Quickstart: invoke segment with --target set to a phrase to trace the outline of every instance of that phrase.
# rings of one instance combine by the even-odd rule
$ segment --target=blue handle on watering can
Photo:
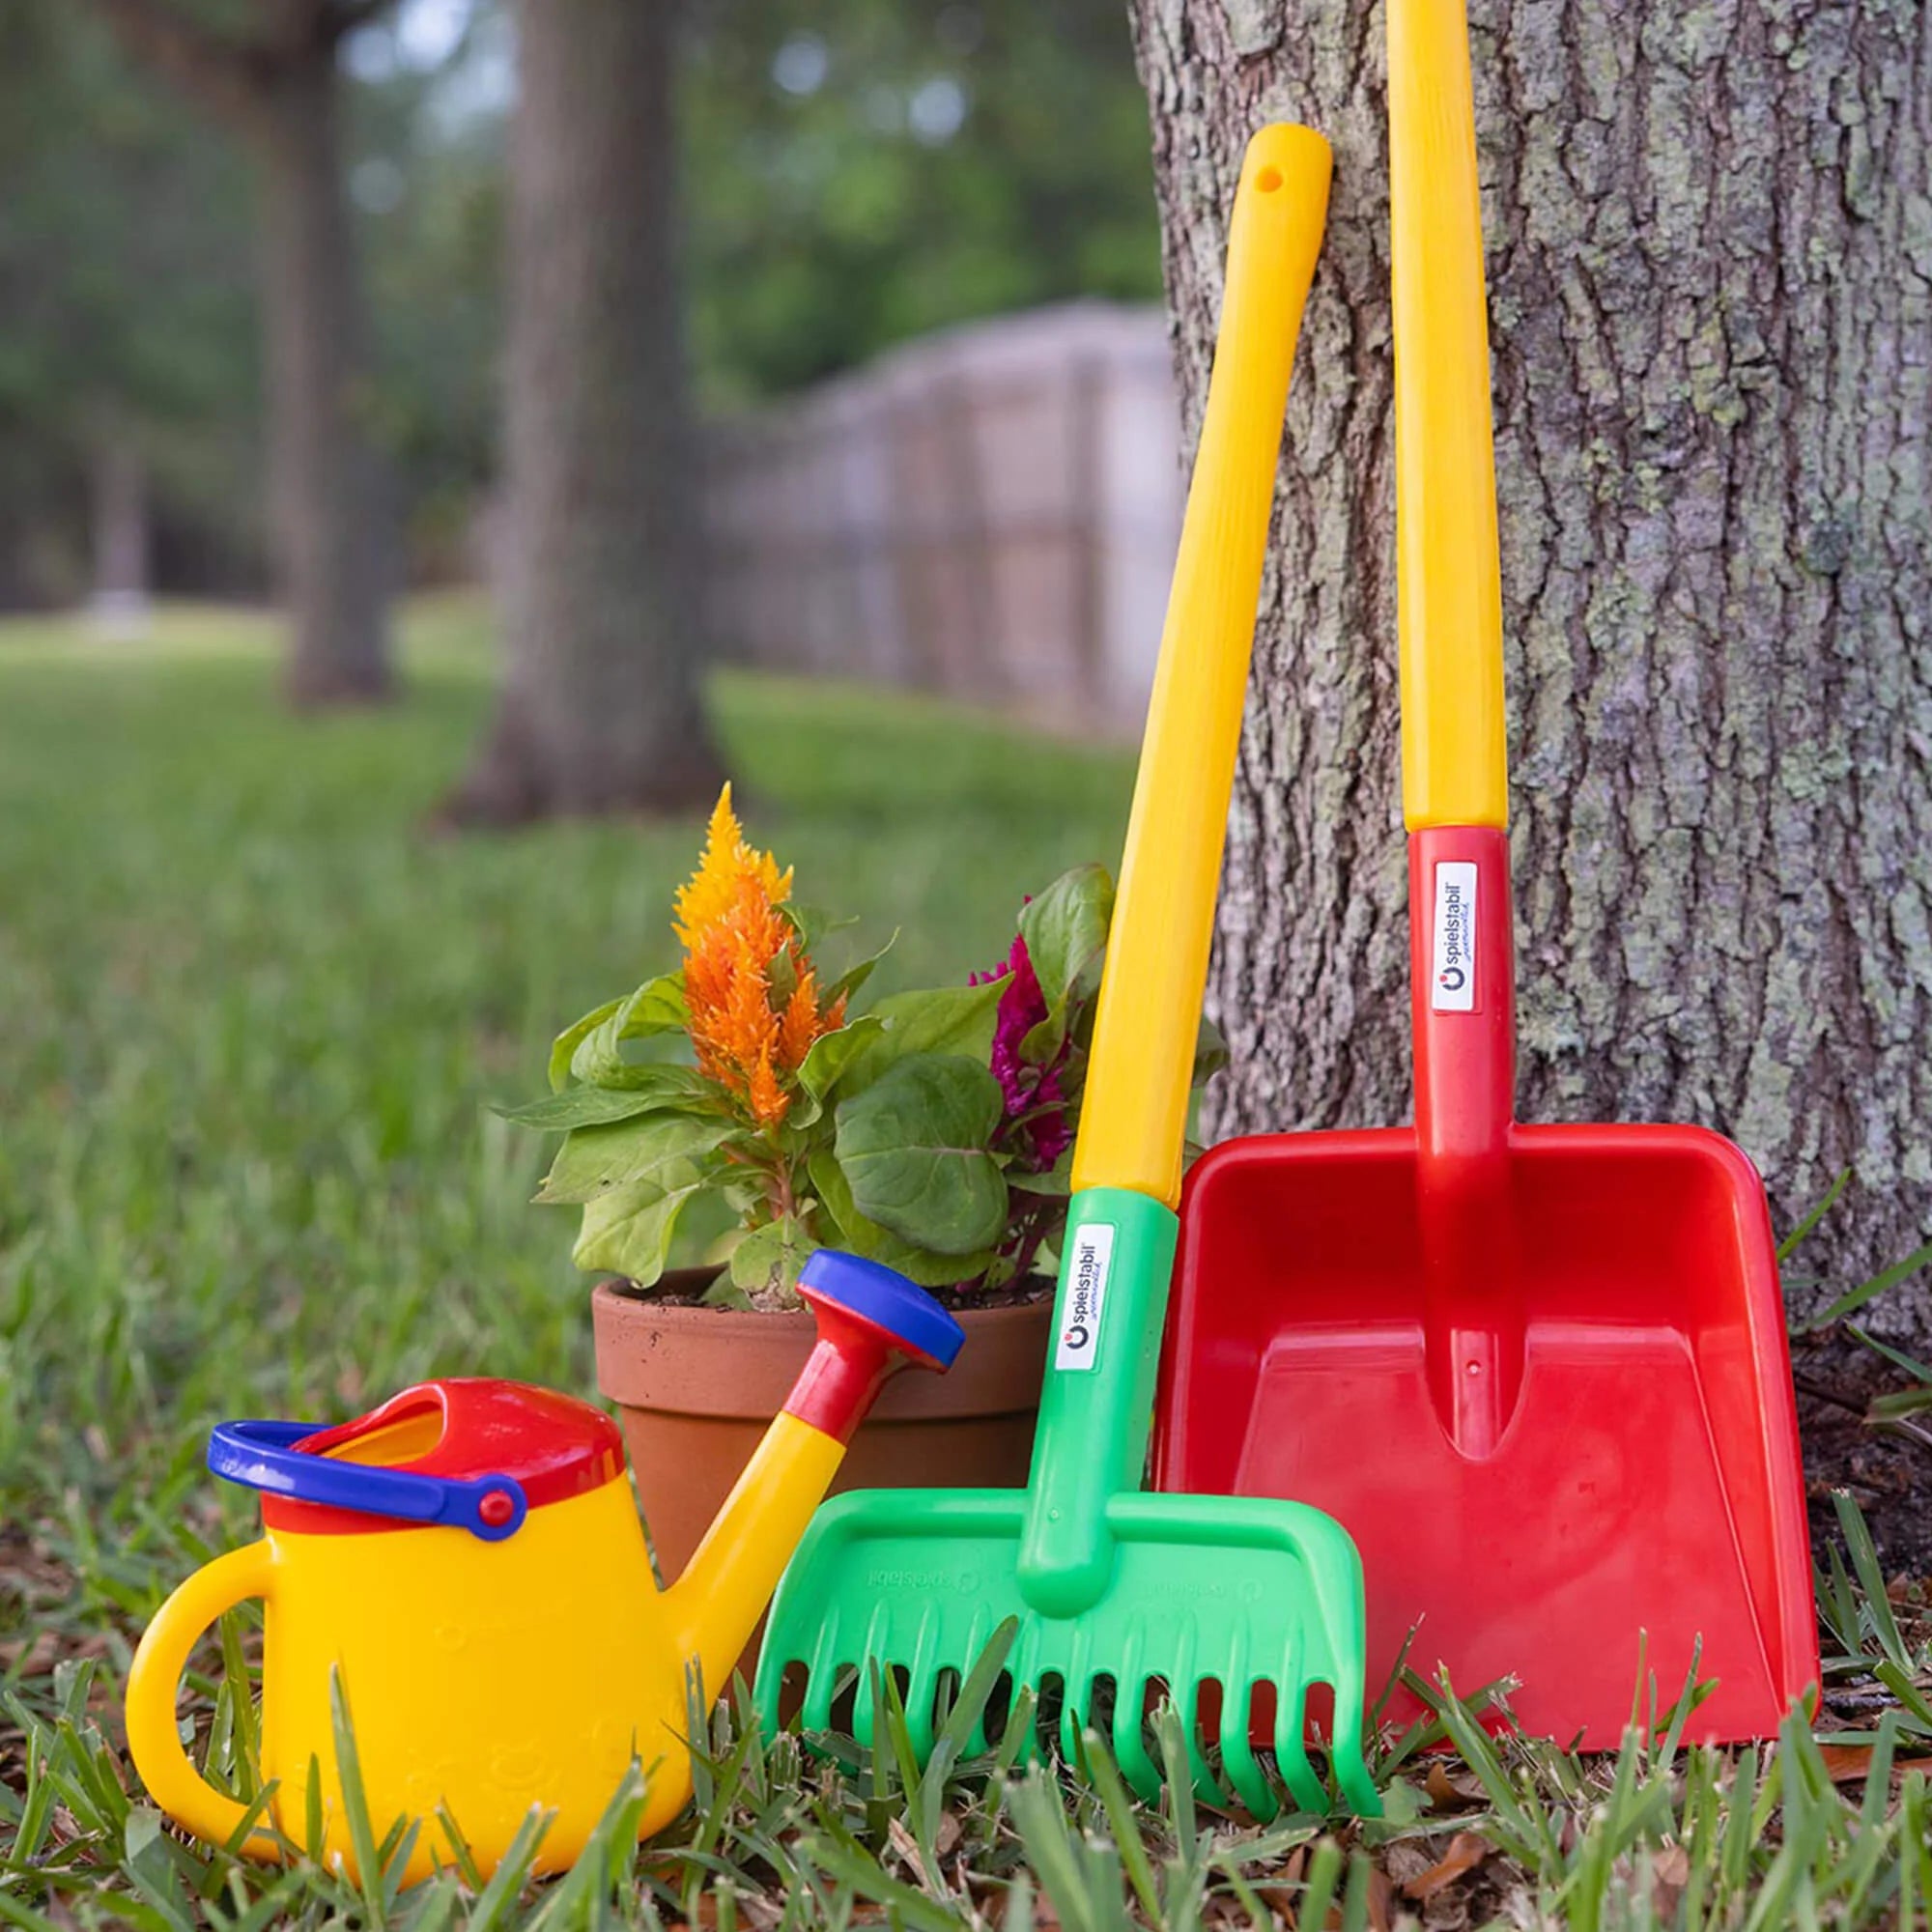
[[[301,1452],[296,1444],[322,1432],[313,1424],[263,1420],[222,1422],[212,1432],[207,1457],[208,1468],[226,1480],[298,1501],[430,1525],[460,1527],[484,1541],[501,1541],[516,1533],[527,1515],[527,1498],[518,1481],[499,1473],[459,1480],[411,1473]]]

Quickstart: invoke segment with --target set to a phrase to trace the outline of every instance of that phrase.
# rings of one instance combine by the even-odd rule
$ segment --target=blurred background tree
[[[677,12],[669,0],[525,0],[516,10],[520,73],[512,147],[504,454],[506,511],[500,583],[506,668],[496,723],[450,806],[452,816],[505,823],[552,814],[702,807],[724,779],[700,705],[702,498],[692,483],[699,459],[689,405],[679,263],[673,98]]]
[[[381,697],[390,682],[386,611],[391,574],[387,499],[368,419],[366,323],[358,259],[343,177],[338,49],[345,37],[382,13],[390,0],[92,0],[127,50],[247,150],[255,177],[261,307],[269,398],[269,458],[272,553],[293,630],[287,687],[298,703],[318,704]]]
[[[126,71],[86,17],[55,0],[20,0],[0,15],[0,606],[69,604],[103,587],[138,600],[154,573],[180,589],[257,589],[262,574],[252,438],[254,354],[247,200],[221,142]],[[116,572],[106,526],[119,521],[123,553]]]

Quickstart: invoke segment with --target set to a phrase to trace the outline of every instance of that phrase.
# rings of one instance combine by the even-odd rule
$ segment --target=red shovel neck
[[[1411,989],[1416,1090],[1414,1118],[1423,1167],[1500,1158],[1506,1152],[1514,1100],[1513,921],[1507,831],[1491,827],[1430,827],[1410,834]]]
[[[1524,1362],[1524,1328],[1510,1151],[1514,1091],[1513,927],[1507,832],[1500,827],[1424,828],[1410,835],[1412,996],[1416,1075],[1417,1208],[1423,1250],[1428,1382],[1442,1429],[1462,1455],[1479,1460],[1495,1452],[1519,1405]]]

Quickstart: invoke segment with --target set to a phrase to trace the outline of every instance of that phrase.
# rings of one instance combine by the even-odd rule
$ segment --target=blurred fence
[[[716,635],[741,658],[777,668],[882,679],[1122,730],[1137,727],[1151,683],[1182,499],[1178,408],[1160,311],[1084,301],[932,335],[759,416],[713,426],[708,455],[709,596]]]

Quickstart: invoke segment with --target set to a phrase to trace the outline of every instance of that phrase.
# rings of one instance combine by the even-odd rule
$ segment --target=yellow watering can
[[[371,1818],[379,1840],[391,1820],[449,1813],[481,1869],[494,1870],[533,1807],[554,1813],[533,1868],[561,1871],[579,1855],[634,1758],[648,1776],[640,1837],[668,1823],[690,1795],[687,1680],[694,1667],[714,1690],[741,1651],[857,1427],[887,1377],[905,1364],[944,1371],[956,1355],[963,1332],[939,1304],[892,1269],[828,1249],[810,1257],[799,1284],[817,1320],[818,1341],[797,1383],[685,1573],[670,1589],[658,1589],[627,1480],[620,1434],[603,1411],[553,1392],[497,1379],[430,1380],[342,1426],[233,1421],[213,1432],[208,1463],[219,1475],[263,1491],[264,1537],[195,1572],[163,1605],[138,1645],[128,1683],[127,1729],[133,1761],[159,1806],[199,1836],[226,1843],[248,1825],[246,1807],[205,1781],[185,1753],[176,1722],[176,1690],[194,1643],[216,1617],[248,1597],[265,1603],[261,1739],[262,1775],[277,1782],[267,1823],[301,1844],[314,1776],[325,1818],[325,1850],[355,1870],[331,1723],[330,1669],[340,1668]],[[406,1870],[411,1882],[455,1857],[440,1822],[425,1827]],[[286,1848],[258,1822],[240,1842],[247,1856],[275,1861]]]

